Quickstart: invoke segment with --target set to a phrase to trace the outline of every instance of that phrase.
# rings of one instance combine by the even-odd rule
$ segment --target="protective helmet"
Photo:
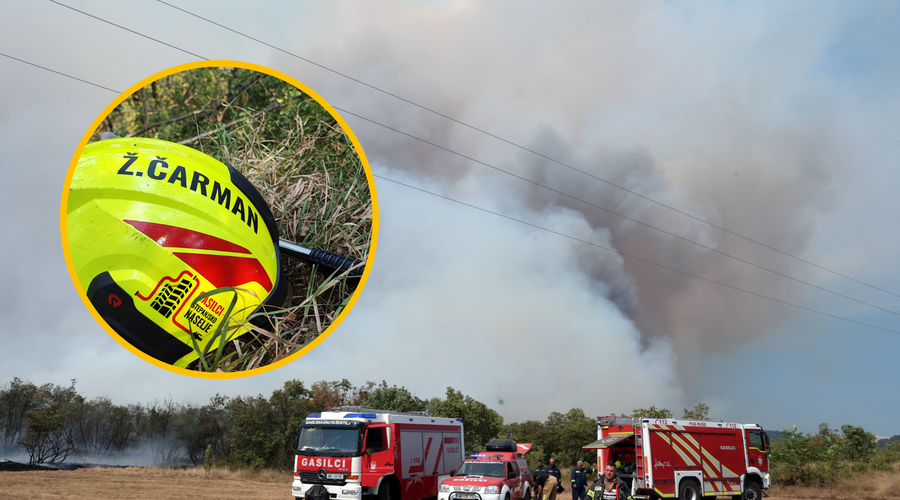
[[[161,140],[142,138],[123,138],[98,141],[86,146],[73,173],[67,204],[67,235],[72,264],[81,286],[101,317],[127,342],[152,357],[178,367],[185,367],[203,352],[247,332],[246,319],[266,301],[276,298],[281,270],[277,224],[263,197],[236,169],[192,148]],[[215,330],[227,320],[223,334],[210,346]],[[230,321],[225,313],[233,303]]]

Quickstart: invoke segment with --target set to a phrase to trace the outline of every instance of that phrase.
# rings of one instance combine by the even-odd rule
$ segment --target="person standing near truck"
[[[546,474],[546,468],[543,464],[543,460],[537,460],[537,466],[534,470],[532,475],[535,480],[540,476]],[[535,483],[533,486],[533,497],[536,499],[540,499],[539,488]]]
[[[563,492],[561,476],[561,472],[559,468],[556,464],[555,458],[550,458],[549,465],[546,469],[546,473],[555,477],[557,481],[558,488],[557,492]]]
[[[604,474],[599,477],[592,485],[590,489],[587,493],[587,500],[634,500],[627,485],[622,480],[617,477],[617,468],[615,464],[611,463],[607,463],[604,467]]]
[[[583,462],[579,460],[576,465],[571,474],[572,500],[585,500],[586,492],[586,487],[588,483],[589,474],[588,470],[583,467]]]

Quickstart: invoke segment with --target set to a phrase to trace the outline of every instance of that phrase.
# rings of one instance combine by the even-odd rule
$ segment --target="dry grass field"
[[[152,468],[96,468],[65,471],[0,472],[0,498],[20,500],[64,498],[83,499],[136,499],[149,500],[178,498],[182,500],[205,499],[291,499],[290,490],[291,474],[271,471],[253,472],[248,470],[235,472],[224,469],[213,469],[208,475],[202,468],[179,470]],[[853,479],[829,488],[792,487],[774,486],[767,492],[769,500],[836,500],[840,499],[867,500],[900,499],[900,473],[879,472]],[[557,495],[558,500],[571,500],[571,491],[566,477],[563,482],[565,491]]]
[[[768,492],[770,498],[776,500],[803,499],[829,500],[836,499],[872,500],[891,499],[900,499],[900,472],[875,472],[854,477],[831,487],[820,488],[797,486],[773,486]]]
[[[894,472],[875,472],[854,477],[831,487],[822,487],[782,486],[774,485],[765,492],[764,500],[879,500],[900,499],[900,471],[897,464]],[[564,492],[557,494],[557,500],[571,500],[571,489],[569,483],[570,469],[562,469]],[[726,499],[731,497],[716,497],[722,499]],[[705,497],[711,499],[714,497]]]
[[[0,472],[0,499],[41,499],[131,499],[156,500],[177,498],[181,500],[206,499],[291,499],[290,490],[291,474],[267,471],[256,473],[249,471],[232,472],[226,469],[212,469],[208,475],[202,468],[179,470],[155,468],[93,468],[70,471],[46,471]]]

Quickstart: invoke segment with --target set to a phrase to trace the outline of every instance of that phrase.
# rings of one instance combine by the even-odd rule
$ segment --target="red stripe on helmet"
[[[217,288],[224,287],[236,287],[254,281],[258,283],[267,291],[271,291],[273,286],[268,274],[263,266],[256,258],[246,257],[200,254],[173,252],[174,255],[190,266]]]
[[[130,220],[124,220],[147,236],[154,240],[161,246],[165,247],[188,248],[249,254],[251,253],[248,249],[223,239],[207,234],[179,227],[163,224]]]

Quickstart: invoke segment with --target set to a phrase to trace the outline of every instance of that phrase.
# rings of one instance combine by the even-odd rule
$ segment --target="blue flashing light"
[[[308,418],[321,418],[321,413],[310,413],[309,415],[308,413]]]
[[[369,418],[371,419],[376,418],[376,414],[366,413],[367,414],[359,413],[348,413],[342,418]]]

